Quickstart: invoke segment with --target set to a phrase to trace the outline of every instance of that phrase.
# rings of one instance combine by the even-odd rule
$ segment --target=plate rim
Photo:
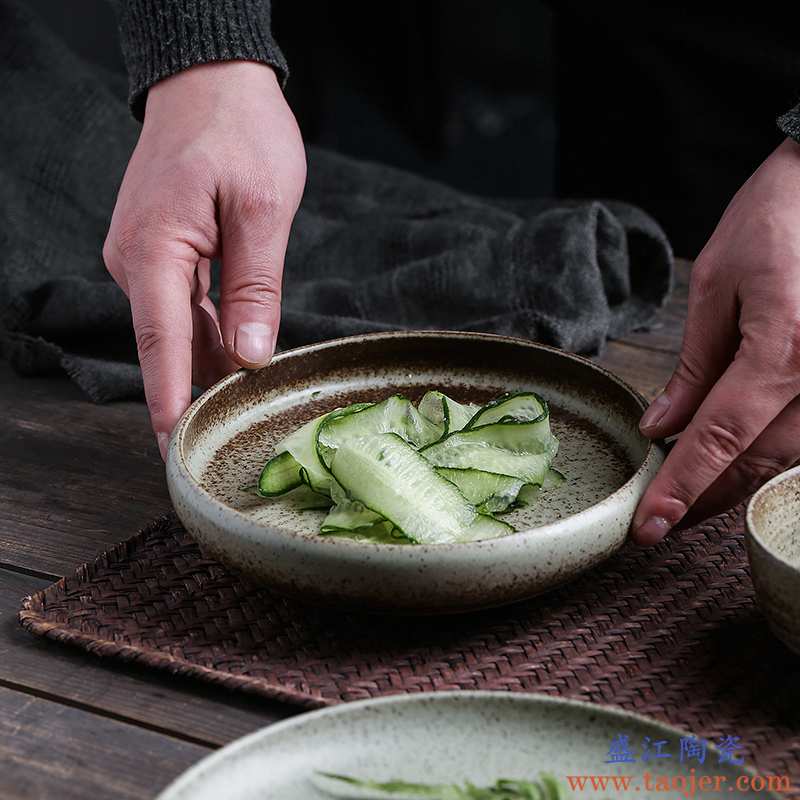
[[[794,574],[800,575],[800,565],[789,560],[787,556],[775,550],[774,546],[766,541],[754,518],[757,505],[762,501],[764,497],[779,486],[785,483],[800,483],[800,464],[781,472],[774,476],[757,490],[750,498],[746,505],[745,518],[745,534],[750,541],[761,548],[769,557],[779,562]]]

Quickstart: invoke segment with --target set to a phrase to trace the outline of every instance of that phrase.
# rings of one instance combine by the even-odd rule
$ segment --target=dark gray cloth
[[[309,152],[309,179],[303,203],[295,221],[286,260],[283,318],[279,342],[284,347],[358,332],[399,328],[443,328],[486,331],[529,337],[573,351],[599,351],[605,339],[647,324],[671,288],[672,254],[663,232],[649,216],[634,207],[614,202],[502,202],[477,199],[394,169],[356,161],[312,148]],[[19,370],[31,375],[63,370],[95,401],[142,395],[126,299],[105,272],[100,254],[116,192],[138,130],[117,87],[81,62],[39,26],[21,6],[0,0],[0,89],[7,115],[0,130],[0,316],[3,350]]]
[[[288,76],[288,66],[271,33],[271,0],[113,0],[119,23],[121,46],[129,76],[129,103],[134,116],[141,120],[143,116],[147,90],[158,81],[196,64],[235,59],[257,61],[274,66],[283,84]]]
[[[778,118],[777,123],[780,130],[788,137],[800,142],[800,105],[796,105]]]

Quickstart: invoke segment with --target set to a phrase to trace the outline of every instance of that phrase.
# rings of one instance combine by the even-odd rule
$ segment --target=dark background
[[[621,2],[587,4],[578,2],[411,0],[401,3],[313,3],[296,0],[273,0],[273,29],[293,72],[286,92],[308,142],[409,169],[477,194],[508,197],[537,196],[613,197],[640,204],[663,224],[679,256],[696,256],[731,196],[782,138],[774,118],[795,103],[800,87],[800,50],[790,21],[757,7],[716,13],[693,5]],[[114,71],[125,72],[117,42],[113,11],[107,0],[82,0],[77,3],[30,0],[30,4],[83,56]]]

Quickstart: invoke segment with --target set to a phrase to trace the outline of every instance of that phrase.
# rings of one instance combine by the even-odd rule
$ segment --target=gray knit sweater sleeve
[[[778,118],[777,123],[780,130],[788,137],[800,142],[800,103]]]
[[[288,68],[284,57],[271,34],[270,15],[270,0],[113,0],[119,22],[121,45],[129,76],[129,103],[134,116],[139,120],[143,119],[147,90],[157,81],[197,64],[229,60],[252,60],[272,65],[283,84],[288,76]]]

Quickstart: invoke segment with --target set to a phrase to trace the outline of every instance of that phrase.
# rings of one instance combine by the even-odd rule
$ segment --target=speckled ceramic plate
[[[695,759],[680,761],[680,739],[701,732],[684,732],[623,711],[544,696],[489,692],[455,692],[403,696],[363,701],[305,714],[246,736],[200,762],[167,788],[157,800],[323,800],[330,796],[317,787],[327,785],[315,773],[325,771],[382,781],[395,779],[447,784],[469,780],[478,785],[490,785],[500,778],[535,779],[544,771],[567,783],[569,776],[631,776],[630,789],[588,789],[572,791],[574,798],[662,798],[697,797],[775,798],[774,794],[737,789],[736,781],[751,774],[739,767],[719,763],[719,754],[710,746],[702,763]],[[627,763],[610,764],[612,744],[627,735],[628,749],[616,747],[621,757],[635,759]],[[671,758],[644,760],[645,746],[648,753],[670,754]],[[355,790],[347,797],[375,797]],[[652,792],[647,789],[645,773],[651,773]]]
[[[527,341],[475,333],[411,332],[375,334],[327,342],[282,353],[261,371],[234,373],[201,396],[184,415],[171,441],[167,461],[167,478],[172,501],[182,522],[206,552],[271,587],[309,600],[400,612],[443,613],[504,604],[532,596],[569,579],[609,556],[623,543],[636,503],[662,460],[661,449],[644,439],[637,427],[645,401],[623,381],[588,360]],[[555,464],[567,477],[565,484],[541,494],[541,502],[505,517],[519,532],[508,537],[465,544],[420,546],[376,544],[318,535],[322,512],[298,511],[288,499],[264,501],[240,489],[253,483],[281,437],[319,413],[359,400],[378,400],[398,391],[416,401],[429,388],[439,388],[461,401],[483,402],[506,390],[535,389],[550,402],[552,429],[561,442]]]

